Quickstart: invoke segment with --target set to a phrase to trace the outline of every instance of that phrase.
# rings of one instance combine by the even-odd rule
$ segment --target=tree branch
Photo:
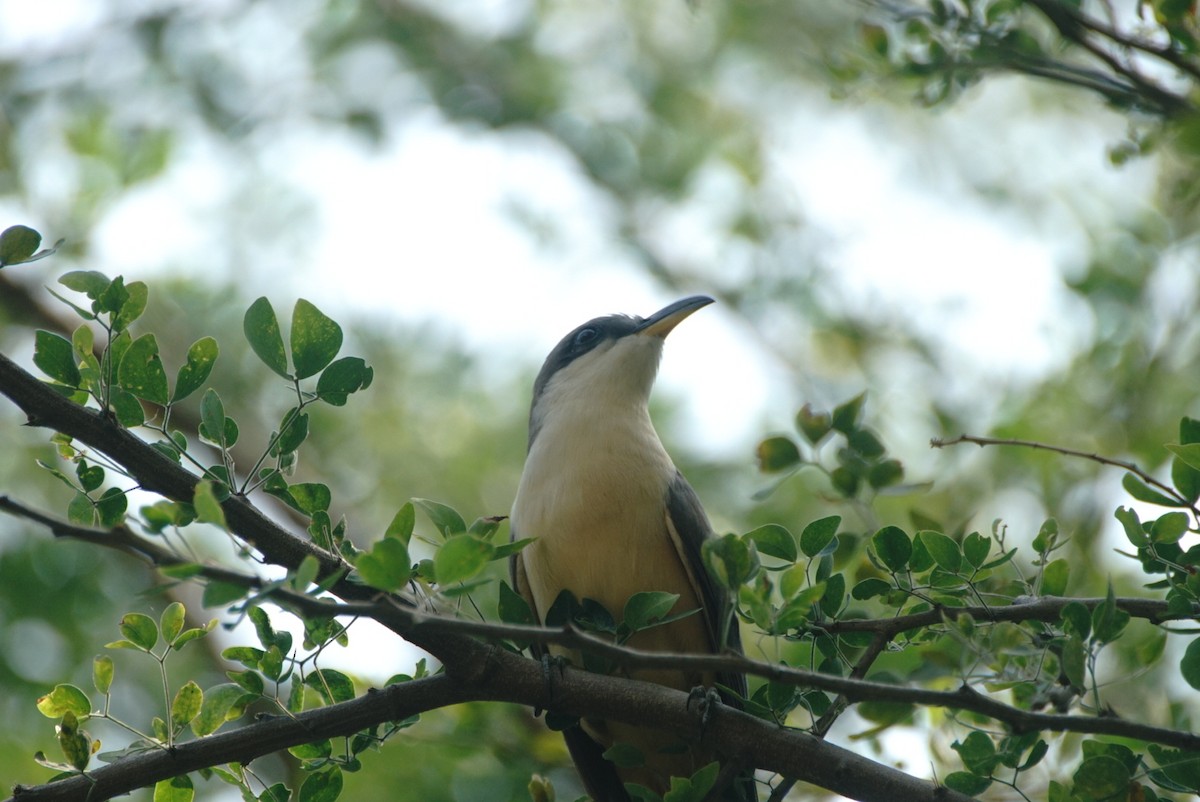
[[[174,748],[139,754],[78,777],[29,788],[16,788],[10,802],[98,802],[146,785],[207,766],[246,762],[289,746],[342,735],[443,706],[470,701],[504,701],[545,708],[568,715],[587,715],[639,725],[650,719],[659,728],[688,739],[703,741],[731,760],[795,776],[853,799],[885,801],[901,799],[917,802],[968,802],[968,797],[877,763],[800,731],[780,729],[773,724],[724,706],[705,724],[686,694],[660,685],[567,668],[547,683],[540,663],[494,647],[480,663],[470,682],[446,674],[391,686],[344,703],[290,717],[274,717],[232,732],[198,739]]]

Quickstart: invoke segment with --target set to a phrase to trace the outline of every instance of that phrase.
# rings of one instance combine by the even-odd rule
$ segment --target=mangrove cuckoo
[[[699,612],[635,634],[627,644],[634,648],[672,652],[712,653],[741,647],[729,600],[701,564],[701,545],[713,532],[695,492],[680,474],[658,438],[649,416],[648,402],[667,336],[682,320],[714,300],[695,295],[676,302],[646,318],[617,315],[595,318],[573,330],[550,352],[533,386],[527,457],[511,516],[513,538],[536,538],[511,560],[512,583],[541,621],[562,590],[597,601],[618,619],[631,595],[643,591],[666,591],[680,596],[671,613]],[[596,802],[629,802],[624,782],[638,783],[663,794],[671,776],[688,776],[717,757],[708,750],[649,727],[586,719],[563,732],[586,788]],[[629,676],[687,691],[717,683],[745,696],[745,677],[661,670],[632,671]],[[638,747],[644,757],[643,767],[618,768],[601,754],[618,741]],[[744,773],[728,786],[721,799],[739,802],[755,798],[752,775]],[[579,657],[552,646],[558,656]]]

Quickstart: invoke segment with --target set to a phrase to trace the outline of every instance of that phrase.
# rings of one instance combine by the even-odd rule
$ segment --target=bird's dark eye
[[[593,341],[598,335],[598,331],[593,328],[589,327],[581,330],[577,333],[574,339],[574,346],[579,347],[585,346]]]

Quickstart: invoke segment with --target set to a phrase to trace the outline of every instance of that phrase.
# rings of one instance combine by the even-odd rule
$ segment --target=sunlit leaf
[[[38,711],[47,717],[57,719],[69,712],[78,717],[86,716],[91,712],[92,706],[89,698],[80,688],[69,684],[60,684],[55,686],[51,692],[39,698],[36,703]]]
[[[194,796],[193,784],[189,776],[185,775],[175,777],[157,782],[154,787],[153,802],[191,802]]]
[[[299,299],[296,303],[293,312],[290,340],[292,357],[296,379],[303,379],[314,375],[326,368],[332,361],[341,347],[343,336],[340,326],[305,299]]]

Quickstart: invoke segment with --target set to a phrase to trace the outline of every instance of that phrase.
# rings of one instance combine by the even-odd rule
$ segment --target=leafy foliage
[[[76,493],[66,508],[69,521],[114,532],[131,527],[152,538],[175,532],[170,577],[204,583],[204,602],[252,625],[258,644],[226,647],[220,657],[237,666],[216,683],[171,680],[167,662],[215,629],[218,619],[190,627],[183,603],[170,602],[156,618],[135,610],[122,616],[108,649],[140,653],[156,668],[162,691],[161,710],[144,725],[123,721],[111,707],[120,679],[109,654],[94,658],[91,677],[101,705],[75,684],[60,683],[37,699],[37,710],[55,721],[61,761],[39,753],[36,760],[65,776],[87,770],[96,754],[105,762],[211,735],[258,706],[291,716],[311,707],[349,704],[360,692],[352,676],[319,663],[327,645],[347,642],[350,631],[331,614],[315,614],[340,575],[326,576],[311,554],[276,581],[211,570],[188,555],[203,523],[229,532],[226,501],[257,491],[281,500],[303,517],[314,545],[348,560],[358,581],[421,606],[448,611],[476,609],[496,584],[498,622],[525,627],[535,622],[529,607],[492,569],[529,543],[505,541],[500,518],[480,517],[470,524],[450,505],[419,497],[401,505],[381,538],[364,551],[351,543],[348,520],[332,521],[333,493],[323,482],[288,482],[297,454],[311,434],[306,407],[324,399],[321,373],[346,364],[333,407],[370,385],[372,374],[360,358],[337,359],[342,329],[308,302],[297,302],[288,351],[269,301],[256,300],[244,318],[252,349],[272,372],[287,380],[293,403],[242,479],[234,456],[241,430],[214,389],[204,387],[220,350],[212,336],[194,342],[171,390],[153,333],[131,334],[150,297],[144,284],[76,271],[61,283],[89,297],[89,307],[67,302],[85,321],[70,341],[42,331],[35,341],[35,362],[59,393],[77,403],[96,406],[113,425],[146,427],[161,437],[151,448],[202,477],[190,499],[162,498],[128,515],[125,490],[109,484],[114,476],[137,481],[112,455],[91,453],[59,433],[51,439],[69,471],[45,462],[42,467]],[[868,532],[854,532],[840,514],[812,520],[795,535],[784,524],[768,523],[705,543],[704,563],[735,603],[740,621],[785,648],[783,665],[815,667],[806,687],[775,679],[759,683],[744,702],[747,710],[769,721],[823,733],[851,702],[874,734],[911,722],[916,707],[890,673],[911,655],[924,669],[907,680],[933,686],[955,681],[975,695],[957,703],[966,735],[951,745],[962,765],[944,778],[949,789],[976,795],[996,783],[1030,794],[1030,780],[1056,745],[1053,730],[1089,729],[1062,715],[1077,709],[1087,719],[1108,713],[1104,653],[1123,644],[1139,626],[1158,630],[1139,650],[1143,668],[1157,667],[1167,653],[1165,621],[1193,617],[1200,604],[1196,549],[1181,544],[1197,530],[1196,475],[1190,448],[1200,436],[1200,423],[1183,418],[1169,485],[1126,463],[1125,488],[1136,501],[1169,509],[1145,523],[1133,508],[1119,507],[1115,515],[1134,550],[1123,554],[1149,579],[1155,613],[1139,612],[1109,584],[1103,598],[1071,597],[1071,563],[1055,555],[1069,544],[1056,519],[1047,519],[1029,545],[1031,575],[999,522],[990,533],[952,531],[923,515],[913,529],[892,522]],[[866,422],[864,395],[822,412],[807,406],[796,416],[797,437],[776,434],[758,446],[760,468],[773,479],[760,498],[782,493],[804,473],[821,477],[829,494],[858,517],[885,494],[916,494],[926,486],[901,484],[905,471]],[[1130,787],[1149,800],[1161,793],[1199,791],[1189,757],[1166,746],[1186,737],[1167,724],[1145,742],[1085,739],[1072,774],[1052,780],[1048,799],[1102,800]],[[677,595],[650,590],[632,596],[621,612],[563,592],[544,621],[552,629],[569,625],[621,646],[639,632],[698,613],[676,609]],[[291,747],[305,775],[294,792],[299,800],[333,800],[344,791],[343,774],[361,768],[361,756],[417,722],[411,717],[361,730],[336,751],[328,739]],[[175,403],[203,389],[196,435],[217,450],[218,463],[207,464],[185,433],[169,426]],[[820,676],[867,678],[900,694],[891,700],[859,699],[823,689]],[[261,783],[240,767],[214,767],[215,775],[257,799],[289,799],[286,785]],[[663,799],[702,799],[716,781],[717,763],[675,782]],[[110,753],[82,726],[90,720],[109,722],[134,735],[132,744]],[[275,624],[267,602],[281,603],[303,623],[302,644]],[[1185,647],[1176,671],[1186,682],[1200,687],[1200,658],[1194,641]],[[154,798],[191,800],[193,781],[181,776],[156,784]],[[618,670],[612,658],[583,649],[583,667],[603,674]],[[1049,708],[1060,717],[1038,727],[1021,727],[1022,715]],[[122,392],[150,414],[121,413]],[[1000,733],[983,725],[988,716],[1009,727]],[[638,763],[617,745],[611,759]],[[986,715],[973,698],[1000,703]],[[432,535],[419,532],[418,513],[430,524]],[[651,790],[637,787],[635,797],[658,799]],[[508,645],[522,649],[528,642],[508,636]],[[97,345],[88,322],[103,332]]]

